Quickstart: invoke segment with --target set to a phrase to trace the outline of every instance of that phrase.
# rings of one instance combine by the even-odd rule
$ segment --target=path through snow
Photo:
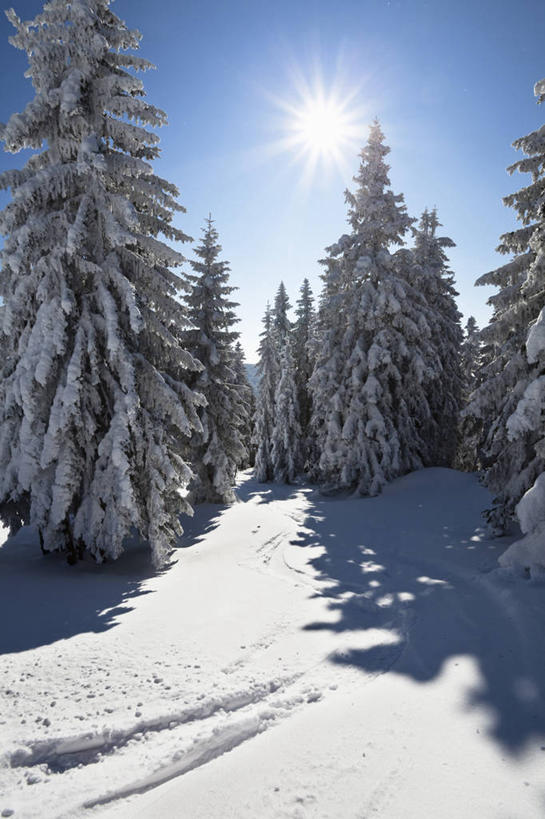
[[[13,810],[16,817],[232,817],[415,817],[536,819],[545,813],[544,586],[495,569],[505,542],[486,542],[479,517],[489,498],[473,476],[432,468],[399,479],[375,499],[324,498],[311,488],[258,485],[246,477],[240,488],[241,502],[229,508],[200,507],[170,569],[151,575],[138,548],[110,568],[82,564],[71,570],[55,557],[39,557],[30,531],[0,548],[0,605],[4,610],[0,663],[2,750],[0,812]]]

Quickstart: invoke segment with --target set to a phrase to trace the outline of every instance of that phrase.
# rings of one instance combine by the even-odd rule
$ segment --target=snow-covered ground
[[[42,559],[28,530],[0,548],[0,670],[1,722],[0,815],[20,817],[177,817],[192,818],[342,817],[532,819],[545,814],[545,583],[516,577],[495,567],[508,541],[485,541],[479,514],[490,499],[472,475],[431,468],[399,479],[375,499],[323,498],[312,488],[258,485],[245,475],[240,487],[241,502],[229,508],[200,507],[171,566],[159,575],[149,572],[146,553],[136,548],[111,567],[83,563],[71,569],[55,556]]]

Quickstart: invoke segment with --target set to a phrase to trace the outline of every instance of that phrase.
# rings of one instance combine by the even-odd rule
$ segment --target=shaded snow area
[[[42,558],[28,529],[0,549],[1,816],[23,817],[175,817],[207,819],[282,817],[361,817],[468,819],[531,819],[545,814],[545,584],[497,569],[497,557],[508,545],[507,540],[486,541],[479,516],[490,500],[473,475],[430,468],[395,481],[377,499],[323,498],[314,488],[259,485],[244,475],[239,490],[240,502],[228,508],[200,506],[170,567],[158,575],[149,572],[146,554],[135,547],[114,565],[98,567],[84,562],[71,569],[55,556]]]

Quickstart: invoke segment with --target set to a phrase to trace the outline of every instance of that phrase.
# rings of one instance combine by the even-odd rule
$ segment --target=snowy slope
[[[2,751],[0,812],[12,810],[16,817],[253,817],[477,817],[509,819],[542,817],[545,802],[544,587],[495,568],[506,542],[484,540],[479,513],[489,500],[473,476],[435,468],[401,478],[374,499],[324,498],[308,487],[258,485],[246,477],[239,488],[241,502],[229,508],[200,507],[170,568],[158,576],[146,572],[145,554],[136,549],[112,567],[84,565],[71,569],[53,556],[42,560],[28,530],[0,549],[0,605],[3,609],[0,664]]]

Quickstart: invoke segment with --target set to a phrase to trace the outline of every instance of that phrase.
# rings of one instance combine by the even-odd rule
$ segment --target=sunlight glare
[[[350,131],[349,122],[341,107],[335,101],[318,98],[307,100],[303,108],[295,114],[293,126],[294,138],[312,152],[325,157],[333,157],[349,137]]]
[[[259,156],[270,158],[284,155],[290,166],[299,166],[300,173],[293,177],[292,191],[307,194],[316,182],[326,185],[333,176],[340,176],[346,182],[351,175],[356,158],[367,137],[367,127],[373,117],[373,110],[376,103],[370,93],[368,77],[359,76],[357,84],[342,67],[342,59],[338,59],[336,73],[326,84],[318,58],[315,58],[311,77],[295,62],[288,62],[287,71],[288,80],[281,95],[262,89],[278,111],[274,124],[278,137],[259,149]]]
[[[333,171],[346,177],[365,138],[368,115],[362,108],[355,105],[355,98],[358,93],[357,89],[341,92],[338,86],[333,85],[328,91],[320,81],[313,84],[300,84],[298,98],[289,102],[285,100],[279,102],[286,116],[284,122],[285,136],[280,145],[281,149],[292,154],[295,162],[303,162],[303,186],[309,188],[319,169],[321,173]]]

